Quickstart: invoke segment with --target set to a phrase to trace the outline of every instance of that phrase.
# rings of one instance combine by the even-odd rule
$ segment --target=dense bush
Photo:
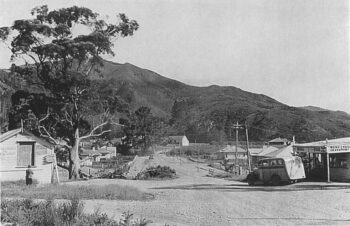
[[[190,156],[205,155],[209,155],[214,153],[225,147],[225,145],[198,145],[196,146],[185,146],[179,147],[168,152],[168,153],[170,156],[183,155]]]
[[[30,199],[14,200],[5,200],[7,199],[1,201],[1,223],[8,223],[13,225],[44,226],[48,225],[57,226],[65,225],[80,226],[88,225],[111,226],[144,226],[151,222],[144,219],[134,221],[132,218],[132,214],[124,213],[122,220],[118,221],[110,218],[105,214],[98,211],[92,214],[83,214],[83,204],[77,199],[72,199],[64,202],[56,203],[50,200],[42,201],[34,201]]]
[[[151,166],[153,167],[149,167],[144,171],[140,172],[136,177],[136,179],[146,180],[149,179],[158,179],[156,178],[163,179],[167,179],[174,178],[176,175],[176,171],[168,166],[162,166],[158,165],[157,167]]]

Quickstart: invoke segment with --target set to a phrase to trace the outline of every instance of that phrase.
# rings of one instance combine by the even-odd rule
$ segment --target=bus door
[[[283,180],[289,179],[288,175],[286,175],[285,165],[283,159],[272,159],[269,161],[270,169],[270,177],[274,176],[272,175],[277,175]]]
[[[264,182],[266,182],[270,180],[270,172],[269,161],[267,160],[261,160],[258,165],[259,169],[259,178]]]

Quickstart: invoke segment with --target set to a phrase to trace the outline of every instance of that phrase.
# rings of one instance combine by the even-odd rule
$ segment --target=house
[[[289,145],[291,143],[288,139],[284,138],[283,138],[277,137],[279,138],[276,138],[267,142],[269,144],[267,145],[274,146],[285,145]]]
[[[0,136],[0,175],[1,181],[16,181],[21,179],[25,179],[26,171],[28,165],[31,165],[34,173],[33,179],[35,179],[40,183],[51,183],[53,176],[53,170],[54,146],[45,140],[38,137],[27,131],[22,131],[22,129],[15,129],[5,133]]]
[[[169,144],[173,144],[179,146],[189,146],[189,141],[185,135],[181,136],[169,136]]]
[[[82,165],[88,166],[92,166],[92,162],[99,161],[99,159],[101,155],[100,153],[93,149],[83,148],[81,146],[79,155],[82,160]]]
[[[225,160],[231,159],[235,159],[236,155],[236,147],[234,146],[227,145],[225,148],[215,153],[217,157],[217,159],[227,159]],[[237,159],[247,159],[247,150],[240,147],[238,147],[237,152]]]
[[[110,147],[104,146],[100,148],[96,151],[102,155],[99,158],[99,160],[105,159],[109,159],[116,156],[116,147]]]
[[[109,141],[109,144],[113,145],[120,144],[123,142],[123,138],[113,138],[113,139]]]
[[[257,165],[257,163],[260,158],[259,154],[264,150],[261,148],[249,148],[249,151],[251,159],[251,164],[253,165]]]

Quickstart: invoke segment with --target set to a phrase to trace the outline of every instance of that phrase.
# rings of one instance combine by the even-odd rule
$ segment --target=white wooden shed
[[[33,178],[40,183],[51,183],[53,170],[53,161],[45,161],[48,159],[52,159],[54,152],[54,146],[48,142],[38,137],[27,131],[23,131],[20,129],[15,129],[0,135],[0,181],[16,181],[21,179],[25,179],[25,171],[30,164],[34,173]]]

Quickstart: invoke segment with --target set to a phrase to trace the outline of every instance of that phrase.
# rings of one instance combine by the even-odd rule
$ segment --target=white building
[[[20,128],[15,130],[12,130],[5,133],[0,136],[0,177],[1,181],[16,181],[21,179],[25,179],[26,171],[28,164],[32,166],[32,171],[34,172],[33,179],[36,179],[40,183],[51,183],[53,176],[53,162],[54,146],[46,141],[26,131],[22,131]],[[45,161],[50,158],[51,162]]]

